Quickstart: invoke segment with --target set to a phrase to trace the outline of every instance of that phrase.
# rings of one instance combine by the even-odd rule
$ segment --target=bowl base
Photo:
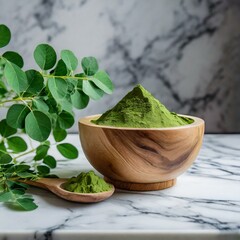
[[[115,187],[115,188],[127,190],[132,191],[150,191],[161,190],[172,187],[173,186],[176,184],[176,179],[169,180],[167,181],[152,183],[140,183],[124,182],[110,179],[106,177],[104,177],[105,181],[114,185]]]

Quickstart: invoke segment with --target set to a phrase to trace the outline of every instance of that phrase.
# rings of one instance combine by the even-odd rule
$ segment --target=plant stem
[[[15,160],[30,153],[34,152],[36,149],[37,148],[34,148],[32,149],[17,156],[12,160]]]
[[[5,103],[14,102],[22,101],[33,100],[33,97],[23,97],[19,98],[11,99],[0,102],[0,105]]]
[[[43,77],[50,78],[55,78],[70,79],[68,78],[79,80],[90,80],[94,78],[90,76],[84,77],[69,76],[59,76],[44,74],[42,74]]]

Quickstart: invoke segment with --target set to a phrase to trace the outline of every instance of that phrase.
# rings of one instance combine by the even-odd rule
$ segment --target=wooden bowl
[[[201,147],[204,133],[204,121],[197,117],[182,115],[180,116],[189,117],[195,121],[191,124],[179,127],[163,128],[134,128],[116,127],[97,125],[91,122],[92,119],[96,119],[101,115],[95,115],[79,119],[79,128],[81,144],[84,152],[91,165],[98,171],[105,176],[105,179],[117,187],[122,189],[143,191],[148,190],[155,190],[167,188],[174,185],[177,177],[188,169],[196,158]]]

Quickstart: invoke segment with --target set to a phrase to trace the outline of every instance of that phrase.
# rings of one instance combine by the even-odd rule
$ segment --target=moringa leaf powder
[[[179,116],[175,113],[169,111],[166,107],[141,85],[137,85],[134,89],[125,96],[121,101],[117,103],[114,107],[103,114],[96,120],[92,120],[92,122],[98,125],[102,125],[120,127],[143,128],[156,128],[175,127],[190,124],[194,121],[189,118]]]
[[[64,189],[71,192],[80,193],[97,193],[111,190],[112,186],[110,185],[101,178],[94,173],[94,171],[90,171],[86,173],[84,172],[80,173],[77,177],[73,177],[67,180],[67,182],[63,185]]]

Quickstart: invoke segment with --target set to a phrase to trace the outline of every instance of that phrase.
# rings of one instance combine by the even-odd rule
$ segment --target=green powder
[[[155,98],[144,88],[140,85],[138,85],[130,92],[118,103],[111,109],[104,113],[101,117],[96,120],[92,120],[92,122],[98,125],[114,126],[119,127],[145,128],[154,128],[175,127],[190,124],[194,121],[191,119],[179,116],[175,113],[171,112],[161,103]]]
[[[94,171],[90,171],[86,173],[82,172],[77,177],[73,177],[68,180],[64,185],[64,189],[71,192],[80,193],[95,193],[107,191],[111,190],[112,187],[101,178],[94,173]]]

